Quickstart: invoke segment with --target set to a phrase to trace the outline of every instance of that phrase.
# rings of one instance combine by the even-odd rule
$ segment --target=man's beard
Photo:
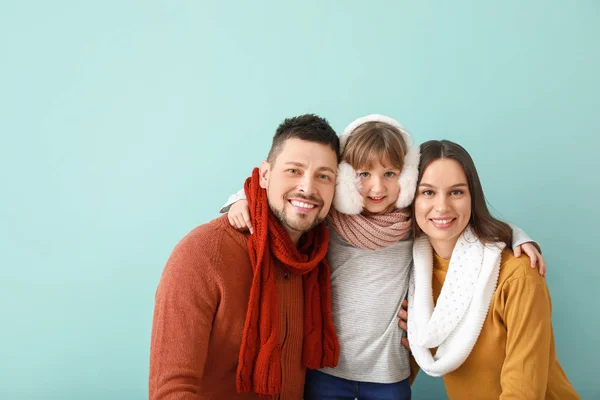
[[[298,219],[301,220],[296,222],[289,219],[285,212],[286,203],[288,202],[287,197],[285,195],[283,206],[281,210],[279,210],[273,207],[269,201],[269,207],[274,215],[284,228],[287,228],[293,231],[304,233],[310,231],[324,221],[325,217],[321,217],[318,213],[310,225],[305,226],[305,222],[299,216]],[[302,198],[306,200],[322,203],[322,202],[316,199],[311,197],[301,196],[295,195],[295,197]],[[322,207],[322,204],[319,206]]]

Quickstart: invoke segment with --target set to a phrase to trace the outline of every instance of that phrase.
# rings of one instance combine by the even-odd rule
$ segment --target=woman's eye
[[[422,194],[425,196],[430,196],[434,194],[432,190],[424,190],[423,192],[422,190]]]
[[[361,178],[366,178],[370,176],[369,172],[359,172],[358,175]]]
[[[465,191],[456,189],[451,191],[451,195],[455,196],[459,196],[463,194],[465,193],[463,192]]]

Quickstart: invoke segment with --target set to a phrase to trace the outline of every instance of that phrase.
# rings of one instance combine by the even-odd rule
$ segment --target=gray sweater
[[[401,344],[401,338],[406,334],[398,326],[397,314],[402,300],[407,296],[409,272],[412,267],[412,240],[404,240],[386,248],[378,250],[366,250],[354,247],[330,228],[330,245],[328,255],[331,271],[332,299],[332,308],[333,318],[340,344],[340,354],[339,363],[336,368],[323,368],[323,372],[341,378],[365,382],[392,383],[402,381],[410,375],[409,360],[409,352]]]

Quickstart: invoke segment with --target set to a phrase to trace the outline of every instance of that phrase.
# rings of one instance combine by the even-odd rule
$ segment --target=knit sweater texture
[[[236,389],[236,371],[252,278],[252,272],[247,247],[248,236],[239,232],[230,226],[225,215],[193,230],[175,248],[166,265],[157,290],[151,343],[149,393],[152,400],[231,399],[257,399],[254,393],[237,394]],[[288,273],[282,265],[276,265],[275,274],[278,300],[282,382],[279,400],[294,400],[302,398],[305,372],[302,362],[304,298],[301,276]]]
[[[408,350],[401,345],[401,339],[405,334],[398,326],[397,314],[408,289],[408,277],[412,262],[412,240],[408,239],[379,250],[367,250],[354,247],[330,228],[330,244],[328,256],[331,268],[332,306],[333,317],[340,344],[340,356],[337,368],[324,368],[320,371],[341,378],[365,382],[384,383],[392,383],[401,381],[409,377],[410,373]]]

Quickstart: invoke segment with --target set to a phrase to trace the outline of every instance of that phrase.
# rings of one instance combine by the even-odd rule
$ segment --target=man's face
[[[265,161],[260,166],[260,184],[262,188],[266,189],[269,206],[295,243],[303,233],[310,230],[323,221],[329,211],[334,194],[337,170],[337,155],[328,145],[293,138],[285,141],[280,152],[272,163]]]

